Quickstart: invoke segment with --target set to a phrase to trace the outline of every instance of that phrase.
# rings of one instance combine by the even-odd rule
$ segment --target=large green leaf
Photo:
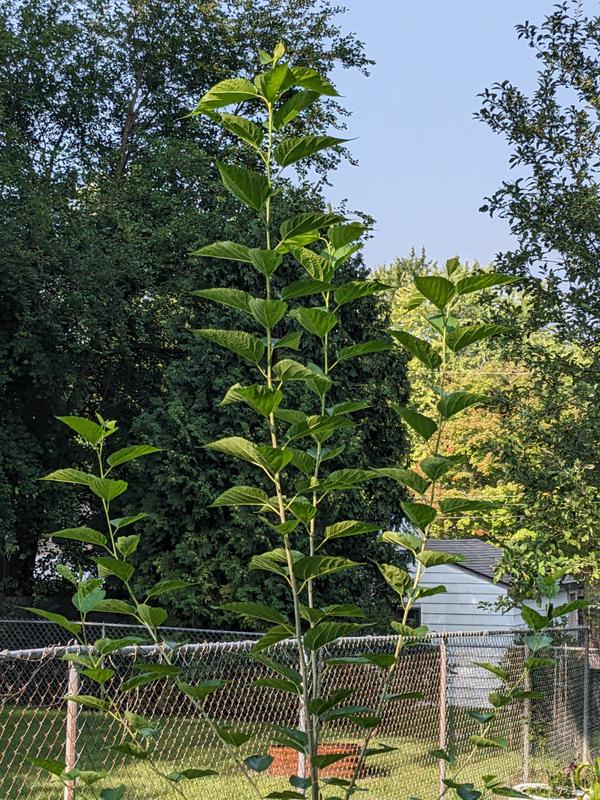
[[[491,738],[479,735],[474,735],[469,738],[469,740],[473,746],[480,748],[500,748],[504,749],[508,747],[508,743],[506,739],[502,737]]]
[[[285,548],[275,548],[273,550],[253,556],[250,562],[249,569],[267,571],[283,576],[288,575],[288,557]],[[292,551],[292,556],[293,560],[297,560],[303,557],[303,554],[296,551]]]
[[[57,419],[65,424],[73,430],[89,443],[96,444],[102,438],[103,432],[102,426],[88,419],[76,416],[58,416]]]
[[[297,240],[300,236],[314,232],[318,232],[322,229],[340,222],[342,218],[339,214],[319,212],[305,212],[284,221],[280,227],[280,232],[282,240],[286,241]]]
[[[437,307],[443,311],[448,303],[456,294],[456,289],[453,283],[442,276],[436,275],[432,276],[416,276],[414,279],[415,286],[420,293]]]
[[[284,317],[287,310],[287,305],[283,300],[271,299],[251,298],[249,301],[249,309],[254,318],[268,330],[270,330]]]
[[[26,607],[25,610],[33,614],[56,624],[63,628],[75,636],[79,636],[81,632],[82,628],[81,624],[67,619],[64,615],[39,609],[38,608]]]
[[[161,449],[147,444],[143,444],[139,445],[133,445],[125,447],[114,452],[109,456],[107,460],[110,466],[114,467],[149,454],[160,452]]]
[[[431,550],[424,550],[416,554],[417,559],[427,568],[445,565],[459,564],[465,560],[464,556],[454,553],[449,553]]]
[[[265,755],[255,755],[247,757],[244,762],[248,768],[256,772],[263,772],[270,767],[273,761],[273,757],[267,754]]]
[[[382,340],[370,340],[342,348],[338,353],[336,363],[340,363],[351,358],[373,353],[387,351],[391,350],[393,346],[391,342]]]
[[[195,256],[207,257],[251,263],[250,252],[250,248],[245,245],[230,241],[222,241],[207,245],[191,253]]]
[[[332,263],[327,259],[311,250],[305,247],[297,247],[292,250],[295,259],[303,266],[307,273],[312,279],[320,281],[324,283],[328,283],[333,279],[334,269]]]
[[[438,369],[442,362],[441,357],[430,343],[415,336],[406,331],[389,330],[389,333],[414,356],[429,369]]]
[[[294,66],[290,68],[292,84],[317,93],[321,95],[338,96],[338,93],[331,83],[314,69],[300,66]]]
[[[273,113],[273,126],[275,130],[279,130],[298,115],[302,111],[307,108],[319,98],[319,93],[306,90],[300,90],[295,93]]]
[[[245,312],[249,312],[249,301],[251,297],[247,292],[238,289],[220,288],[207,288],[209,289],[197,290],[191,293],[196,296],[208,299]]]
[[[305,634],[304,641],[307,648],[314,651],[323,647],[339,638],[351,635],[362,629],[364,625],[357,623],[327,621],[318,623]]]
[[[551,621],[547,615],[543,615],[529,606],[525,605],[521,605],[519,610],[524,621],[528,627],[535,631],[541,631],[548,627]]]
[[[312,370],[300,363],[292,359],[282,359],[275,364],[273,370],[275,376],[279,381],[283,382],[312,379],[314,375]]]
[[[267,417],[277,409],[282,401],[283,395],[279,389],[273,389],[263,384],[255,384],[245,387],[235,383],[228,391],[220,405],[225,405],[237,402],[244,402],[254,410],[263,416]]]
[[[291,311],[289,316],[297,320],[303,328],[322,339],[337,325],[338,321],[336,315],[324,308],[312,307],[309,308],[301,307]]]
[[[299,350],[303,333],[302,331],[293,331],[280,338],[272,338],[272,345],[273,349],[283,348],[295,350]]]
[[[255,85],[248,80],[243,78],[232,78],[223,80],[215,85],[205,93],[192,113],[192,115],[200,114],[206,111],[210,111],[230,105],[239,103],[257,98],[257,90]]]
[[[325,575],[333,574],[344,570],[360,566],[359,563],[343,557],[313,555],[315,556],[307,556],[297,560],[294,564],[294,573],[300,580],[306,580],[321,577]]]
[[[190,588],[194,584],[184,579],[175,578],[171,579],[164,579],[157,582],[147,591],[146,596],[147,598],[151,598],[161,596],[165,594]]]
[[[345,469],[335,470],[323,478],[319,483],[319,489],[327,491],[342,490],[351,489],[364,482],[372,479],[376,477],[377,473],[373,470],[353,468],[343,468]],[[329,419],[341,419],[333,417]]]
[[[428,417],[414,410],[397,404],[393,404],[393,408],[400,417],[405,422],[427,442],[437,431],[437,425],[435,421]]]
[[[330,284],[324,281],[313,278],[305,278],[300,279],[289,285],[282,290],[282,298],[286,300],[325,292],[330,288]]]
[[[421,530],[425,531],[427,527],[431,524],[437,515],[437,511],[430,505],[421,503],[405,502],[401,502],[401,506],[408,519]]]
[[[282,140],[275,149],[274,154],[276,162],[283,168],[302,159],[309,157],[322,150],[339,145],[348,140],[330,136],[308,135],[307,136],[293,137]]]
[[[366,230],[366,226],[358,222],[349,222],[344,224],[339,224],[331,226],[328,231],[328,236],[335,250],[338,250],[358,240]]]
[[[378,567],[383,577],[388,584],[399,596],[403,598],[410,587],[412,583],[412,579],[409,573],[405,570],[395,565],[389,564],[377,564]]]
[[[97,478],[96,476],[88,474],[76,469],[67,468],[57,470],[43,477],[42,480],[45,480],[90,486]]]
[[[456,285],[457,293],[461,295],[501,285],[510,284],[519,280],[518,277],[503,275],[499,273],[489,272],[478,275],[469,275],[459,280]]]
[[[181,682],[177,683],[179,689],[180,689],[188,696],[194,700],[199,701],[203,701],[211,694],[227,685],[228,681],[221,679],[210,679],[194,685]]]
[[[376,525],[353,520],[345,520],[333,524],[326,527],[324,534],[324,539],[327,540],[338,538],[342,538],[364,534],[377,532],[380,528]]]
[[[280,252],[273,250],[257,248],[251,248],[249,252],[250,261],[258,272],[268,277],[272,276],[282,262],[283,258]]]
[[[293,76],[289,67],[286,63],[281,63],[256,76],[254,80],[256,87],[265,99],[271,102],[275,101],[288,88],[293,85]]]
[[[99,556],[94,559],[98,566],[98,572],[100,577],[105,577],[111,575],[116,577],[125,582],[129,581],[134,572],[134,567],[130,564],[118,559],[107,556]]]
[[[251,618],[264,620],[278,624],[287,624],[285,617],[278,611],[263,603],[250,601],[244,601],[240,602],[234,602],[225,604],[220,607],[224,610],[231,611]]]
[[[106,545],[107,541],[106,536],[100,532],[87,527],[80,527],[78,528],[65,529],[53,532],[47,535],[53,538],[60,539],[67,539],[101,546]]]
[[[293,452],[291,448],[266,446],[259,446],[258,450],[262,465],[268,469],[270,473],[274,475],[284,469],[293,459]]]
[[[391,479],[403,485],[408,486],[419,494],[423,494],[428,488],[430,483],[417,473],[412,470],[404,468],[376,468],[374,471],[378,474]]]
[[[457,464],[457,457],[448,457],[441,455],[431,455],[421,460],[420,467],[430,480],[436,481]]]
[[[95,478],[90,484],[91,490],[98,496],[107,502],[111,501],[126,491],[128,487],[127,482],[120,480],[114,480],[107,478]]]
[[[415,553],[420,550],[423,543],[423,540],[418,536],[408,532],[386,531],[381,535],[381,540],[387,543],[399,545],[408,549]]]
[[[490,402],[489,396],[477,393],[473,393],[459,390],[451,393],[443,397],[438,403],[438,409],[443,418],[447,420],[464,410],[472,407],[485,405]]]
[[[449,347],[453,352],[457,353],[474,343],[478,342],[508,331],[510,328],[505,325],[480,323],[466,326],[460,326],[452,330],[447,336],[446,340]]]
[[[249,462],[259,466],[263,463],[257,446],[250,441],[242,437],[233,436],[235,437],[226,437],[204,445],[209,449],[217,451]]]
[[[220,115],[221,126],[248,144],[257,149],[260,148],[264,135],[264,130],[258,125],[246,118],[223,112]]]
[[[265,345],[255,336],[243,331],[234,331],[218,329],[195,329],[195,333],[209,340],[234,352],[254,364],[259,363],[263,357],[265,350]]]
[[[234,506],[264,506],[268,505],[269,501],[268,495],[262,490],[255,487],[241,485],[232,487],[224,492],[215,499],[209,507]]]
[[[389,286],[377,280],[355,280],[344,284],[335,290],[334,295],[336,303],[340,306],[364,297],[386,290]]]
[[[259,212],[272,191],[265,175],[253,171],[245,167],[229,165],[217,160],[217,165],[224,185],[229,191],[246,205]]]
[[[500,503],[494,501],[480,500],[473,500],[466,498],[449,498],[440,501],[440,509],[445,514],[451,514],[475,511],[484,511],[501,507]]]
[[[278,625],[270,628],[263,635],[252,647],[249,652],[251,656],[254,656],[282,641],[291,638],[293,631],[288,625]]]

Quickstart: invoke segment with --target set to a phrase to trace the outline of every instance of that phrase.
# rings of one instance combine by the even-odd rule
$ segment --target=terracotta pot
[[[345,753],[346,757],[320,770],[321,777],[334,777],[351,778],[357,763],[360,748],[360,744],[356,743],[338,742],[340,743],[321,744],[318,748],[318,755],[340,754]],[[272,745],[269,749],[269,754],[273,759],[268,771],[269,775],[276,776],[289,776],[297,774],[299,753],[292,748],[281,745]],[[363,765],[359,777],[364,777],[368,772]],[[309,763],[307,758],[307,769],[309,769]]]

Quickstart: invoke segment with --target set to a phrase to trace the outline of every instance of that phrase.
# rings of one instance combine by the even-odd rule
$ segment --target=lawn
[[[50,800],[62,798],[61,786],[25,760],[27,754],[61,759],[64,749],[65,728],[64,712],[50,709],[33,710],[7,706],[0,715],[0,796],[4,800]],[[244,781],[227,760],[222,750],[202,724],[190,719],[171,717],[164,720],[158,754],[153,766],[162,772],[170,772],[177,768],[209,768],[218,770],[221,774],[180,784],[189,800],[244,800],[251,797]],[[382,741],[398,750],[370,759],[370,766],[376,769],[377,775],[364,779],[362,785],[371,789],[368,796],[382,800],[401,800],[415,795],[424,798],[435,798],[438,777],[437,762],[427,753],[436,743],[423,739],[406,737],[398,738],[389,737]],[[165,790],[165,784],[149,764],[118,756],[106,749],[114,740],[109,723],[100,714],[85,712],[79,718],[81,729],[79,740],[80,766],[87,768],[100,768],[112,762],[111,779],[102,785],[113,786],[123,783],[127,786],[127,800],[156,800],[178,796],[173,790]],[[474,780],[487,773],[497,773],[507,780],[519,777],[521,769],[521,751],[515,750],[482,753],[469,771],[469,779]],[[259,778],[264,793],[276,789],[290,788],[287,779],[263,776]],[[261,751],[260,740],[244,746],[243,756]]]

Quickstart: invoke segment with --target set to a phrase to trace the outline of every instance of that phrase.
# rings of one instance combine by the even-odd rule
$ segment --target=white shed
[[[466,559],[459,564],[434,567],[427,570],[422,581],[423,586],[445,585],[447,592],[424,598],[417,603],[415,617],[432,632],[449,631],[489,631],[525,627],[520,612],[516,609],[511,609],[503,613],[491,607],[501,598],[507,598],[510,593],[510,583],[502,580],[494,582],[494,573],[502,554],[501,549],[477,539],[456,539],[452,540],[430,540],[427,544],[428,549],[460,554]],[[567,578],[556,601],[557,605],[577,598],[580,585]],[[577,625],[577,618],[569,619],[569,624]],[[479,606],[483,603],[491,604],[486,609]]]

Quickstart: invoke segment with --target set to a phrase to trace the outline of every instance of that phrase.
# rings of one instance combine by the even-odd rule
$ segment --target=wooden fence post
[[[440,749],[445,750],[447,745],[447,699],[448,677],[447,648],[446,635],[443,631],[440,635],[440,678],[439,701],[439,715],[438,744]],[[446,793],[447,788],[444,782],[446,775],[446,763],[445,759],[438,759],[438,765],[439,787],[439,795],[441,796]]]
[[[523,783],[529,783],[531,774],[531,734],[530,730],[531,710],[531,702],[528,698],[523,701]],[[531,676],[529,671],[526,671],[524,677],[524,691],[531,691]],[[530,654],[529,647],[525,644],[523,650],[523,656],[524,664]]]
[[[583,761],[591,761],[590,751],[589,730],[590,708],[590,642],[589,628],[583,628],[583,709],[582,718],[582,755]]]
[[[77,759],[77,713],[78,707],[76,702],[70,700],[67,701],[66,724],[65,753],[65,762],[67,770],[71,770],[76,767]],[[75,695],[79,694],[79,675],[77,667],[73,662],[68,662],[68,695]],[[75,782],[69,781],[64,789],[64,800],[75,800]]]

